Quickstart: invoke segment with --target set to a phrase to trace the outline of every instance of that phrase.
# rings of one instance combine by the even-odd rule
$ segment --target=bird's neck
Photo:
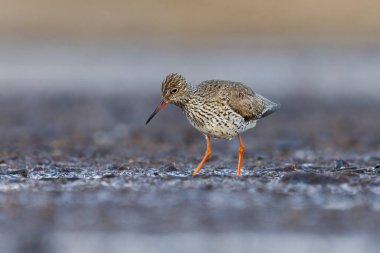
[[[194,89],[192,89],[191,93],[188,95],[186,100],[183,104],[179,106],[186,114],[194,109],[194,106],[199,106],[203,107],[202,105],[205,103],[204,98],[201,97],[196,94]]]

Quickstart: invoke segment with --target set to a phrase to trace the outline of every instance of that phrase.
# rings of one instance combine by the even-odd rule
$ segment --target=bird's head
[[[161,88],[163,100],[157,107],[150,117],[148,119],[146,123],[147,125],[151,119],[164,107],[169,103],[171,103],[181,107],[188,102],[192,90],[191,86],[187,83],[185,78],[181,74],[173,73],[166,76],[162,83],[162,87]]]
[[[186,80],[182,75],[175,73],[166,76],[162,83],[162,88],[161,88],[163,100],[167,101],[167,103],[172,103],[178,105],[180,105],[184,104],[188,101],[189,97],[189,93],[191,89],[190,85],[186,82]]]

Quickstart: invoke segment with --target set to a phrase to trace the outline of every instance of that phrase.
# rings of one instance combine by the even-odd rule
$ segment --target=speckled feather
[[[238,134],[252,128],[256,125],[257,120],[270,114],[277,110],[280,106],[256,93],[248,87],[241,83],[237,82],[221,80],[211,80],[205,81],[195,87],[187,83],[184,77],[178,74],[169,74],[162,83],[162,93],[164,100],[172,103],[180,107],[183,111],[192,125],[201,132],[212,137],[231,139]]]

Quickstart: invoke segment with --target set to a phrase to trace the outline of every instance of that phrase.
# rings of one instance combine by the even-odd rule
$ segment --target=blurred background
[[[124,92],[158,92],[161,81],[168,72],[179,72],[186,76],[191,83],[196,84],[203,80],[215,78],[243,81],[262,93],[290,94],[297,92],[303,93],[366,96],[379,97],[380,63],[379,39],[380,35],[379,5],[376,1],[364,0],[359,3],[355,0],[309,1],[296,0],[282,1],[215,1],[174,1],[169,0],[157,1],[152,0],[134,1],[71,0],[63,1],[33,0],[29,1],[15,0],[0,0],[0,86],[2,93],[19,91],[38,92],[62,91],[74,93],[83,92],[115,93]]]
[[[280,252],[377,252],[379,247],[380,223],[380,99],[380,1],[368,0],[235,0],[139,0],[0,0],[0,252],[81,252],[231,252],[235,251]],[[169,105],[147,127],[143,124],[160,100],[161,81],[170,72],[182,73],[192,85],[210,79],[225,79],[243,82],[259,93],[283,105],[282,109],[259,123],[255,129],[244,134],[246,156],[243,165],[243,177],[236,178],[237,142],[213,140],[213,155],[197,178],[189,175],[204,153],[203,136],[190,126],[178,108]]]

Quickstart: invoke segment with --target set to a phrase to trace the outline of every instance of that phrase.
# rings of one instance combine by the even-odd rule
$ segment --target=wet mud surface
[[[182,232],[200,232],[204,233],[243,232],[265,233],[271,232],[327,234],[380,234],[380,125],[379,102],[350,99],[335,100],[298,96],[274,99],[284,105],[281,110],[259,122],[256,128],[244,134],[245,154],[241,178],[236,176],[238,143],[236,139],[232,141],[212,139],[212,156],[197,176],[192,177],[191,173],[203,156],[205,141],[202,135],[192,128],[179,110],[172,105],[159,113],[147,127],[144,123],[159,101],[159,97],[123,95],[115,96],[34,95],[2,97],[0,104],[0,233],[14,233],[24,240],[20,247],[40,249],[39,243],[47,234],[64,231],[85,231],[166,234]]]

